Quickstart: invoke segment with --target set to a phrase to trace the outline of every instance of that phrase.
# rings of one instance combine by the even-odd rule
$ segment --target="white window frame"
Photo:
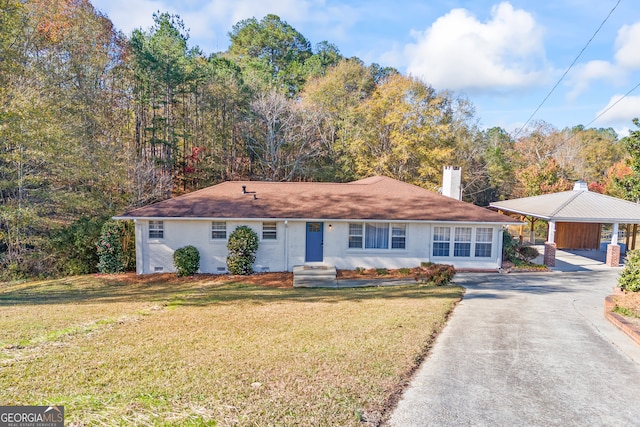
[[[493,244],[494,228],[490,227],[476,227],[476,236],[474,248],[474,257],[479,258],[491,258],[493,253]],[[489,255],[478,255],[478,252],[481,247],[485,254],[487,247]],[[479,236],[481,230],[486,230],[489,232],[487,237],[481,236]],[[485,240],[480,240],[481,237],[484,237]]]
[[[448,226],[439,225],[433,227],[433,235],[431,241],[431,255],[433,258],[478,259],[489,259],[495,256],[493,250],[495,241],[496,231],[496,227],[486,226],[477,226],[473,225],[465,226],[448,225]],[[448,251],[447,255],[439,254],[436,255],[436,245],[441,243],[448,245]],[[448,229],[448,240],[438,238],[445,237],[439,229]],[[462,246],[469,248],[469,254],[460,254],[460,250]],[[469,237],[468,229],[472,230]],[[479,255],[480,252],[486,255]]]
[[[148,238],[152,240],[157,240],[164,239],[164,221],[160,220],[149,220],[148,225]]]
[[[214,241],[226,241],[227,237],[227,223],[224,221],[211,221],[210,239]]]
[[[434,228],[432,242],[432,248],[431,252],[433,257],[449,257],[451,252],[451,227],[447,226],[436,226]],[[440,254],[436,255],[436,243],[441,244],[446,244],[447,250],[447,255],[442,255]],[[440,239],[440,236],[444,233],[437,233],[437,229],[447,230],[447,236],[446,241],[444,238]],[[444,246],[441,247],[444,248]]]
[[[391,224],[390,249],[395,250],[406,250],[406,239],[407,235],[406,231],[407,229],[406,224],[395,223],[397,224]],[[401,242],[401,246],[394,247],[394,237],[397,242]]]
[[[473,242],[473,227],[455,227],[454,235],[453,256],[459,258],[471,258]],[[464,254],[459,253],[464,251]]]
[[[277,222],[273,221],[266,221],[262,223],[262,240],[271,241],[277,240]]]
[[[349,233],[348,236],[348,249],[362,249],[364,245],[364,223],[349,223],[348,226]],[[359,241],[359,245],[357,245],[358,239]]]
[[[400,223],[376,222],[350,222],[348,225],[348,236],[347,249],[352,250],[379,251],[399,251],[406,250],[407,229],[406,224]],[[367,227],[374,227],[387,226],[387,236],[386,247],[377,248],[375,247],[367,247]],[[402,247],[393,248],[394,238],[403,240]],[[396,235],[394,235],[394,230],[396,231]],[[358,240],[360,244],[357,245]]]

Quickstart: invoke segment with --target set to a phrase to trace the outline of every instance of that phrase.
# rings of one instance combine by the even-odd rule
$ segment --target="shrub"
[[[388,274],[388,270],[385,268],[376,268],[375,270],[377,275],[379,276],[383,276]]]
[[[420,270],[416,276],[415,279],[424,283],[428,283],[440,286],[448,284],[453,278],[455,274],[455,269],[452,265],[427,263],[421,263]]]
[[[248,275],[253,273],[253,264],[255,261],[255,254],[258,248],[258,236],[249,226],[239,226],[230,234],[227,246],[229,253],[227,259],[227,266],[230,273],[237,275]]]
[[[176,272],[179,277],[195,275],[200,267],[200,255],[198,250],[193,246],[189,245],[176,250],[173,255],[174,265],[176,268]]]
[[[518,243],[506,230],[503,234],[503,260],[513,262],[515,262],[517,258],[517,253]]]
[[[96,242],[100,240],[102,227],[109,218],[99,217],[83,217],[70,224],[54,232],[48,248],[51,253],[55,255],[55,267],[56,273],[67,275],[75,275],[95,273],[98,272],[99,257],[96,248]]]
[[[410,274],[411,270],[408,268],[401,268],[397,270],[401,275],[406,276],[408,276]]]
[[[124,272],[126,268],[125,257],[122,244],[122,238],[125,233],[125,226],[121,221],[109,220],[102,225],[100,238],[96,246],[99,260],[97,268],[100,272],[108,274]]]
[[[640,250],[634,250],[627,253],[627,261],[625,267],[618,280],[618,285],[623,291],[638,292],[640,291]]]
[[[518,249],[519,258],[527,262],[531,262],[534,259],[539,256],[539,251],[535,248],[531,246],[523,246]]]
[[[356,267],[355,270],[356,273],[360,275],[363,275],[365,272],[365,268],[361,267]]]

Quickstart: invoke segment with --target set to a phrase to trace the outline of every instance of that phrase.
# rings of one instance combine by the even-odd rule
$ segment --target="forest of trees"
[[[575,179],[585,179],[593,190],[637,201],[640,161],[629,155],[640,147],[640,131],[621,141],[613,129],[586,129],[580,126],[560,130],[545,122],[535,122],[514,137],[501,128],[480,129],[471,101],[388,67],[342,56],[338,47],[326,41],[314,44],[276,15],[241,20],[230,29],[228,51],[209,54],[189,44],[188,32],[180,17],[158,12],[152,27],[124,35],[86,0],[0,0],[0,255],[0,277],[9,278],[96,272],[97,259],[95,244],[105,219],[129,209],[228,180],[296,180],[345,182],[379,173],[437,191],[443,165],[462,166],[465,200],[485,207],[492,201],[569,189]]]

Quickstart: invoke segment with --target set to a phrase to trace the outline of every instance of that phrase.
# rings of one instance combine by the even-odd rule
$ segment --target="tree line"
[[[633,199],[637,167],[625,150],[638,134],[621,142],[613,129],[586,129],[580,126],[560,130],[545,122],[534,123],[515,137],[499,127],[482,129],[470,100],[387,67],[343,56],[337,46],[326,41],[314,44],[276,15],[241,20],[230,29],[228,50],[209,54],[190,44],[187,26],[177,15],[155,13],[153,27],[124,35],[87,0],[0,0],[0,275],[9,278],[96,272],[96,245],[103,222],[116,213],[228,180],[315,181],[345,182],[379,173],[437,191],[443,165],[462,166],[465,200],[485,207],[491,201],[570,189],[573,180],[585,179],[594,190]]]

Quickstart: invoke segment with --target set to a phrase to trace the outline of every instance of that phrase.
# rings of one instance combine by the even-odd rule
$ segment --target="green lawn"
[[[438,287],[419,285],[349,289],[302,289],[265,287],[220,281],[214,277],[178,278],[168,275],[149,277],[124,276],[88,276],[13,285],[0,284],[0,403],[4,405],[65,405],[66,424],[85,425],[280,425],[362,425],[362,419],[376,423],[404,385],[463,291],[455,286]]]

